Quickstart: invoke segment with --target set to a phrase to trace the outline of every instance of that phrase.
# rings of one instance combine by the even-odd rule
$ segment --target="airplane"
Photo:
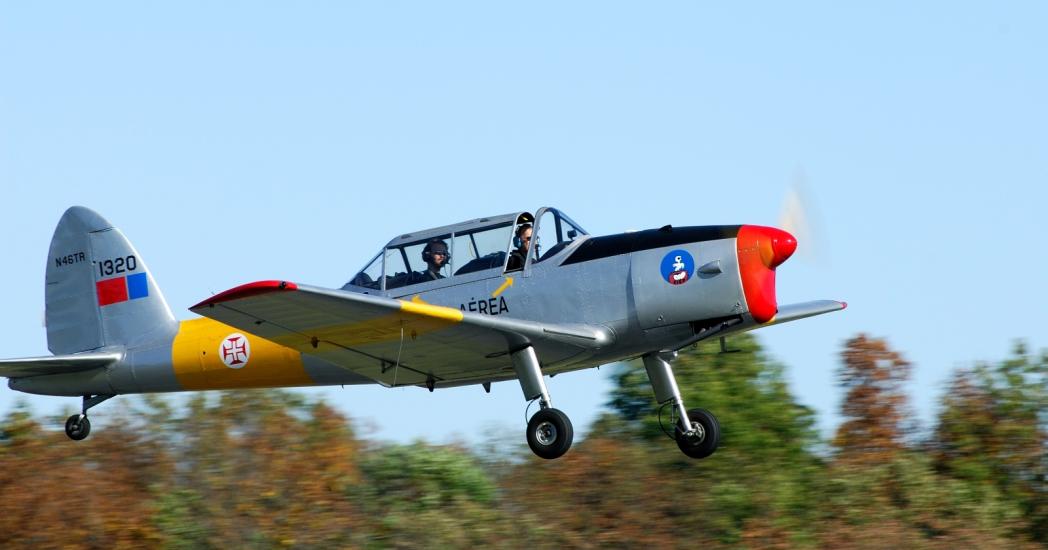
[[[0,360],[0,372],[12,390],[42,395],[82,397],[81,413],[69,416],[64,429],[70,440],[83,440],[91,432],[87,411],[114,396],[139,393],[360,384],[436,389],[478,384],[490,393],[491,383],[516,379],[530,408],[537,399],[539,407],[527,423],[526,438],[533,453],[546,460],[561,457],[572,445],[573,428],[568,416],[554,407],[545,379],[562,373],[641,357],[659,406],[671,406],[676,444],[690,458],[707,458],[719,445],[721,428],[714,414],[702,408],[686,409],[671,366],[679,350],[705,340],[729,335],[844,309],[847,303],[823,300],[781,306],[776,302],[775,270],[794,253],[798,242],[786,231],[757,225],[674,226],[593,237],[556,207],[487,217],[396,236],[342,288],[334,289],[281,280],[254,281],[208,297],[188,309],[202,317],[177,322],[143,258],[119,229],[91,209],[74,205],[61,216],[50,245],[46,271],[45,322],[50,356]]]

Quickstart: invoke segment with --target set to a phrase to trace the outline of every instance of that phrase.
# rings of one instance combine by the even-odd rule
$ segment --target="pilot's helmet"
[[[433,253],[442,253],[445,258],[445,263],[450,261],[451,257],[447,244],[445,241],[438,239],[432,239],[427,243],[422,252],[422,258],[424,262],[431,263],[433,258]]]

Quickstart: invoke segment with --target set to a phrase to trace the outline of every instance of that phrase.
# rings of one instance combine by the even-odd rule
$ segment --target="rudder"
[[[59,222],[51,242],[46,273],[46,323],[49,349],[55,354],[68,354],[120,345],[129,346],[172,336],[177,330],[177,323],[141,257],[121,231],[96,212],[84,207],[74,206],[66,211]]]

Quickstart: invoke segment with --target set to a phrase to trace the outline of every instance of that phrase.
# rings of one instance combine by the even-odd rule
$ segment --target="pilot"
[[[532,234],[532,228],[531,224],[523,224],[518,227],[513,241],[516,248],[510,254],[506,270],[511,271],[523,269],[525,259],[530,245]]]
[[[427,270],[423,272],[415,272],[412,282],[414,283],[430,281],[445,278],[441,273],[441,269],[445,267],[450,259],[447,243],[439,239],[432,239],[427,243],[422,252],[422,259],[427,265]]]

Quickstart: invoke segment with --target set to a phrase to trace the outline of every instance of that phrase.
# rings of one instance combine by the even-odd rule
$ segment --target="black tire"
[[[89,419],[85,416],[81,417],[82,416],[77,414],[69,417],[65,425],[65,431],[67,436],[74,441],[79,441],[84,439],[89,435],[91,427]]]
[[[539,410],[528,422],[527,433],[527,441],[532,451],[538,456],[545,459],[554,459],[560,457],[568,451],[573,441],[573,429],[569,418],[561,411],[551,408]]]
[[[683,453],[691,458],[700,459],[708,457],[716,451],[720,440],[720,430],[719,423],[714,415],[705,409],[690,409],[688,413],[689,419],[699,433],[699,437],[687,437],[679,425],[676,427],[675,434],[678,446]]]

